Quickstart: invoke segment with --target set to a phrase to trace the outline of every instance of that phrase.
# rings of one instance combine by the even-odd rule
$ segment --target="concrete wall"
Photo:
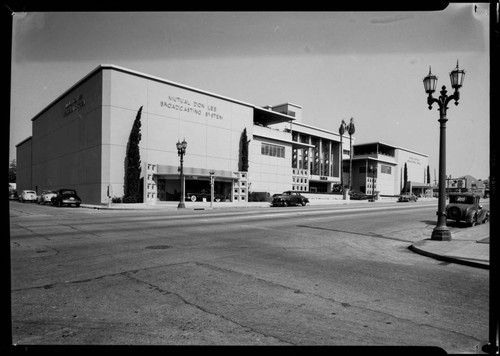
[[[74,188],[85,203],[93,203],[99,200],[101,179],[101,152],[102,84],[102,75],[98,72],[69,91],[32,120],[33,140],[32,165],[32,186],[40,192],[45,189]]]
[[[262,137],[254,137],[250,143],[249,152],[250,152],[249,165],[249,172],[248,179],[251,184],[250,191],[255,192],[269,192],[271,195],[277,193],[292,189],[292,174],[291,161],[292,149],[291,144]],[[261,154],[262,143],[268,143],[274,145],[285,147],[285,157],[274,157]]]
[[[16,189],[19,194],[24,190],[30,190],[34,189],[32,182],[32,139],[31,137],[16,145]]]
[[[395,157],[398,164],[395,180],[395,194],[399,194],[401,182],[401,174],[404,174],[404,166],[406,161],[407,167],[408,177],[408,181],[424,183],[424,176],[427,180],[427,175],[428,157],[424,155],[415,152],[409,151],[402,149],[397,149],[395,153]],[[404,175],[403,180],[404,182]]]
[[[238,172],[239,148],[240,136],[246,127],[248,137],[252,138],[253,108],[228,100],[149,78],[130,74],[115,70],[104,70],[103,141],[103,172],[102,177],[103,187],[111,183],[114,196],[123,196],[124,162],[128,138],[138,111],[142,105],[140,153],[142,163],[175,166],[179,165],[176,143],[185,139],[188,144],[183,166],[187,169],[192,168],[231,172]],[[102,198],[104,203],[106,198],[104,190]]]

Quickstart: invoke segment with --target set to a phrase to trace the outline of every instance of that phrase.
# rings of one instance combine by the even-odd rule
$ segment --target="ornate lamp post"
[[[349,176],[349,190],[350,192],[352,188],[351,184],[352,186],[351,180],[352,182],[352,159],[353,155],[352,144],[352,136],[355,132],[355,130],[354,119],[351,117],[349,125],[348,124],[347,129],[350,139],[350,157]]]
[[[211,208],[213,207],[214,193],[214,187],[215,173],[212,169],[209,173],[210,175],[211,194],[210,206]]]
[[[185,181],[183,169],[183,158],[186,152],[187,143],[185,139],[181,142],[177,141],[176,145],[180,159],[180,166],[179,170],[180,174],[181,192],[180,201],[178,205],[178,208],[185,208]]]
[[[440,125],[439,167],[439,197],[438,199],[437,224],[432,233],[431,240],[449,241],[452,238],[451,233],[446,224],[446,198],[445,194],[446,186],[446,124],[447,120],[446,115],[448,107],[447,106],[451,100],[455,100],[455,105],[458,105],[459,95],[459,89],[462,85],[465,73],[465,71],[460,69],[457,62],[457,66],[450,74],[451,87],[455,89],[453,95],[448,96],[446,88],[443,84],[438,100],[432,96],[436,88],[437,82],[437,77],[431,73],[431,69],[429,69],[429,73],[423,80],[425,91],[428,95],[427,101],[429,110],[432,109],[433,103],[437,103],[440,115],[439,121]]]
[[[346,130],[347,125],[346,124],[344,120],[342,118],[342,121],[338,131],[340,136],[340,168],[341,188],[341,193],[345,192],[344,191],[343,172],[343,136]]]

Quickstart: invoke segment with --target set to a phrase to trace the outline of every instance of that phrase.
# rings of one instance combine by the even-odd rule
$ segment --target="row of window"
[[[389,174],[391,174],[392,170],[392,166],[382,165],[380,167],[380,173]],[[359,169],[359,173],[366,173],[367,171],[367,167],[365,166],[360,166]],[[347,173],[348,171],[348,167],[344,167],[344,172],[346,172],[345,168],[347,168]],[[368,168],[368,172],[370,172],[371,174],[371,172]]]
[[[308,180],[309,179],[305,178],[293,177],[292,179],[294,184],[295,183],[300,183],[307,184]]]
[[[275,157],[285,158],[285,147],[283,146],[274,145],[266,143],[262,143],[261,146],[261,154],[264,155]]]

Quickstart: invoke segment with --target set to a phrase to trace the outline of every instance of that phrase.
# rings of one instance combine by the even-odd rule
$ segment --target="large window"
[[[261,154],[264,155],[275,157],[285,158],[285,147],[283,146],[274,145],[266,143],[262,143],[261,146]]]
[[[381,173],[390,174],[391,174],[391,166],[383,165],[381,165]]]

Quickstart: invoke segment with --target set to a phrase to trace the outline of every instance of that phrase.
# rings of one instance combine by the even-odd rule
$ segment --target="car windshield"
[[[77,193],[73,190],[63,190],[59,192],[61,193],[59,194],[72,195],[76,194]]]
[[[474,202],[474,197],[470,196],[450,196],[450,203],[456,203],[469,204],[473,204]]]
[[[286,196],[290,195],[290,192],[283,192],[282,196],[283,195]]]
[[[28,190],[24,192],[27,194],[36,194],[35,191]]]

